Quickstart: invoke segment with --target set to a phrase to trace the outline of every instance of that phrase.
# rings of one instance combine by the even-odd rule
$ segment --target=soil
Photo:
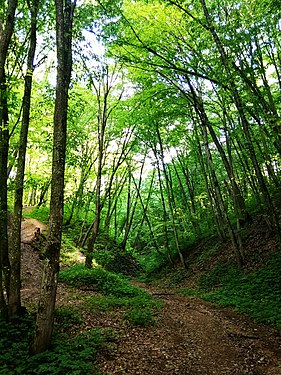
[[[229,309],[218,308],[214,305],[195,298],[189,298],[178,295],[176,289],[155,287],[137,282],[134,283],[147,290],[158,298],[164,301],[164,308],[155,316],[156,322],[154,326],[143,328],[134,328],[122,319],[123,313],[121,309],[111,312],[105,312],[92,314],[83,310],[82,305],[83,298],[96,292],[90,290],[71,288],[59,283],[57,298],[57,306],[76,306],[82,314],[83,325],[79,327],[79,332],[94,327],[108,328],[116,334],[116,339],[111,341],[111,346],[99,353],[97,360],[103,375],[117,374],[142,375],[156,375],[160,374],[173,375],[195,375],[199,374],[208,375],[241,375],[245,374],[254,375],[276,375],[281,374],[281,338],[280,333],[265,325],[255,324],[252,320]],[[22,294],[23,304],[29,307],[37,303],[41,276],[41,268],[38,250],[31,244],[38,226],[41,231],[47,229],[43,224],[30,218],[23,223],[22,232],[23,245],[22,250],[22,271],[23,285]]]

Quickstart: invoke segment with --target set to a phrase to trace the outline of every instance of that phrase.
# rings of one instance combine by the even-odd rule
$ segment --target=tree
[[[57,57],[57,78],[56,97],[54,119],[53,155],[51,193],[49,231],[46,247],[44,253],[44,266],[40,298],[36,321],[36,327],[34,339],[30,349],[33,354],[41,352],[47,349],[50,345],[53,326],[54,314],[59,267],[59,261],[62,231],[63,213],[64,183],[65,158],[66,142],[67,120],[68,96],[68,91],[70,83],[72,67],[72,41],[73,19],[76,1],[66,0],[56,0],[56,29]]]
[[[278,187],[277,170],[271,161],[276,159],[274,147],[279,153],[280,135],[275,83],[269,83],[267,64],[270,60],[280,85],[277,59],[280,43],[275,30],[279,28],[278,17],[270,17],[270,6],[255,1],[250,4],[243,1],[238,3],[234,0],[227,4],[219,4],[214,1],[207,2],[203,0],[193,2],[191,7],[188,2],[168,0],[150,2],[138,1],[133,4],[125,0],[117,12],[119,15],[118,22],[113,25],[105,26],[105,31],[114,32],[115,37],[108,42],[110,54],[135,70],[135,79],[143,86],[145,69],[153,84],[165,81],[167,86],[174,87],[188,99],[187,106],[196,111],[202,126],[206,126],[221,157],[228,179],[222,178],[218,180],[222,192],[226,191],[231,194],[233,201],[232,210],[238,223],[237,236],[241,225],[250,221],[245,199],[242,193],[242,187],[250,183],[256,197],[266,208],[264,215],[271,229],[279,232],[278,216],[274,207],[265,168],[271,181]],[[191,92],[195,84],[200,95],[199,102]],[[238,157],[242,162],[244,173],[237,163]],[[223,132],[226,136],[226,147],[222,144]],[[216,107],[216,117],[214,122],[214,107]],[[239,149],[234,143],[239,141]],[[212,146],[209,152],[214,153]],[[268,23],[274,26],[269,28]],[[243,184],[244,179],[249,180]]]
[[[6,303],[4,298],[2,278],[4,274],[4,279],[7,295],[9,294],[9,280],[10,268],[8,256],[8,227],[7,204],[7,188],[8,166],[9,133],[8,124],[9,119],[8,116],[7,90],[5,68],[7,58],[8,50],[11,40],[13,34],[16,8],[17,8],[17,0],[9,0],[7,6],[5,19],[0,19],[0,184],[1,188],[0,193],[0,312],[1,314],[5,313],[6,307]]]
[[[30,35],[29,49],[28,53],[23,102],[22,109],[22,124],[21,128],[19,149],[17,161],[17,170],[15,180],[15,187],[14,210],[11,228],[11,244],[9,244],[9,255],[11,271],[10,272],[9,307],[9,318],[11,318],[21,312],[20,290],[21,284],[21,270],[20,266],[21,260],[21,225],[22,215],[23,193],[24,176],[25,168],[25,158],[26,154],[28,130],[30,118],[31,92],[32,88],[32,80],[34,68],[34,58],[36,46],[37,20],[38,9],[40,0],[33,0],[29,5],[31,18]]]

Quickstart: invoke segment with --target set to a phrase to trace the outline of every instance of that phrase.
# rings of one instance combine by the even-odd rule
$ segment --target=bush
[[[94,254],[94,258],[100,266],[101,266],[105,269],[111,272],[120,273],[124,275],[131,276],[135,276],[139,274],[142,270],[141,266],[137,262],[132,255],[128,252],[119,248],[115,247],[108,250],[103,248],[100,250],[96,250]]]
[[[161,302],[154,299],[152,297],[149,293],[137,287],[131,285],[128,280],[120,275],[117,275],[107,271],[99,267],[90,269],[88,269],[81,265],[72,267],[60,273],[60,279],[68,284],[77,286],[82,285],[94,285],[103,295],[96,295],[88,297],[86,301],[87,307],[93,310],[100,311],[106,311],[116,308],[124,308],[127,312],[124,318],[130,322],[130,323],[141,326],[150,325],[153,323],[153,312],[161,307]]]
[[[87,305],[90,309],[104,311],[110,310],[116,307],[128,308],[131,307],[140,309],[144,308],[148,308],[152,310],[159,309],[162,305],[161,301],[153,299],[150,295],[139,296],[135,297],[117,297],[110,295],[108,296],[94,296],[88,297],[87,301]]]

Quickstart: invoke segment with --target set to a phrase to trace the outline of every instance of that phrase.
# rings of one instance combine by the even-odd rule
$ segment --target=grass
[[[78,326],[82,324],[82,320],[79,314],[77,309],[72,307],[67,307],[63,306],[61,307],[57,307],[55,310],[55,321],[56,325],[59,329],[63,331],[68,330],[75,326]]]
[[[54,335],[50,349],[37,355],[29,356],[29,348],[34,330],[34,322],[30,315],[17,322],[7,323],[0,320],[0,375],[35,375],[39,374],[54,375],[68,374],[73,375],[100,374],[99,370],[95,365],[96,354],[99,349],[110,350],[111,334],[98,329],[89,329],[81,333],[82,319],[76,307],[57,307],[55,311],[55,326]],[[81,265],[76,265],[60,273],[60,279],[71,285],[94,285],[102,294],[86,298],[83,307],[87,311],[106,311],[117,308],[123,310],[124,319],[134,326],[147,326],[153,324],[155,312],[162,305],[145,291],[130,284],[128,279],[119,275],[106,271],[100,267],[88,269]]]
[[[218,252],[220,245],[220,243],[218,242],[212,246],[209,246],[204,249],[198,256],[197,260],[198,264],[202,264],[207,261],[207,260],[213,256]]]
[[[124,310],[124,319],[130,323],[135,326],[147,326],[155,324],[154,314],[162,307],[162,301],[154,299],[148,295],[132,297],[117,297],[112,295],[104,296],[92,296],[87,298],[86,303],[87,308],[93,311],[109,311],[117,308]]]
[[[60,260],[63,265],[67,267],[69,267],[81,262],[81,251],[74,245],[73,241],[68,235],[68,234],[63,233],[62,236],[62,243],[60,255]]]

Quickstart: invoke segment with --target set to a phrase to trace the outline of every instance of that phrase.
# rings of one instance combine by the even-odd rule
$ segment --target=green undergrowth
[[[57,307],[55,310],[55,329],[56,327],[58,331],[67,331],[73,328],[74,327],[79,326],[82,324],[82,320],[77,309],[74,307],[69,307],[63,306],[61,307]]]
[[[62,238],[62,242],[60,256],[60,260],[64,267],[69,267],[74,265],[78,263],[80,260],[81,253],[79,249],[75,246],[72,238],[67,235],[69,234],[63,233]]]
[[[262,268],[254,272],[248,273],[239,269],[233,264],[225,264],[219,263],[208,273],[201,276],[198,289],[181,288],[182,295],[189,295],[198,296],[222,306],[228,306],[233,308],[237,311],[248,315],[254,318],[257,322],[270,324],[281,330],[281,252],[279,251],[272,256],[265,264]]]
[[[99,329],[92,329],[77,335],[71,335],[65,332],[55,334],[52,343],[51,348],[43,353],[32,356],[28,354],[30,343],[34,328],[34,322],[29,316],[16,322],[10,323],[0,321],[0,375],[35,375],[39,374],[54,375],[60,375],[64,374],[75,375],[86,375],[91,373],[100,374],[98,368],[94,366],[96,353],[98,349],[106,344],[104,337]]]
[[[60,281],[65,283],[76,287],[83,286],[93,286],[100,292],[107,295],[113,295],[117,297],[135,297],[133,296],[148,294],[148,293],[137,287],[130,284],[129,280],[121,275],[110,272],[105,270],[101,267],[86,268],[84,265],[77,265],[68,268],[60,273],[59,277]]]
[[[83,286],[90,286],[95,288],[101,295],[93,295],[85,299],[85,304],[88,309],[96,311],[106,311],[116,309],[124,309],[124,319],[136,326],[146,326],[154,324],[154,315],[161,307],[161,302],[152,297],[148,292],[136,286],[130,284],[129,280],[120,274],[115,274],[111,272],[107,271],[100,267],[88,269],[81,265],[76,265],[60,272],[60,281],[76,287]]]
[[[49,218],[49,208],[45,206],[41,206],[39,207],[35,207],[29,210],[24,211],[23,215],[25,216],[23,217],[32,218],[43,222],[46,224],[48,224]]]

